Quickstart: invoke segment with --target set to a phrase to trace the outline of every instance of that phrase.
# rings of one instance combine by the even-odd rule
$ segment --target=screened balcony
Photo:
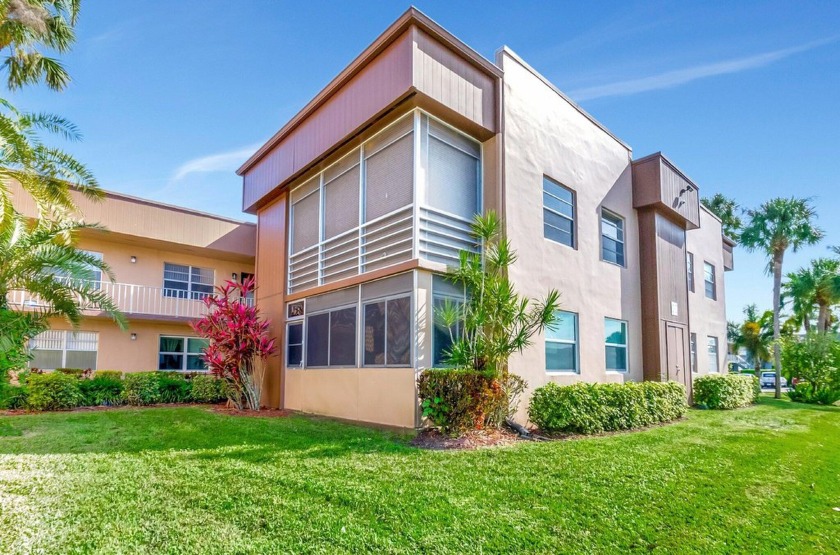
[[[469,230],[472,218],[481,208],[481,146],[478,142],[420,110],[415,110],[395,122],[312,178],[292,189],[290,201],[288,292],[293,293],[416,259],[423,259],[448,265],[457,265],[461,249],[476,249]]]

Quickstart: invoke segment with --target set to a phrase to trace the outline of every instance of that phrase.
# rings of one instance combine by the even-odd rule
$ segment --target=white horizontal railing
[[[289,258],[288,288],[290,293],[333,282],[368,271],[387,267],[411,259],[413,254],[414,228],[413,204],[403,207],[293,254]]]
[[[193,319],[203,317],[208,309],[202,300],[211,294],[158,287],[105,281],[89,281],[90,285],[98,289],[110,297],[121,312],[127,315],[138,315]],[[7,298],[10,305],[15,308],[37,310],[49,308],[48,304],[39,297],[23,290],[13,290],[8,293]],[[84,310],[93,312],[101,310],[96,306],[85,306]],[[255,302],[251,297],[242,300],[252,307]]]
[[[419,213],[420,227],[418,240],[420,257],[428,260],[443,263],[449,266],[458,266],[460,259],[460,252],[464,250],[477,252],[478,247],[471,231],[471,221],[462,217],[446,212],[428,207],[422,206]]]

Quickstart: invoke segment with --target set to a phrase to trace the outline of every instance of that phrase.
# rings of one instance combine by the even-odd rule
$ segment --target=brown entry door
[[[686,367],[685,346],[685,331],[683,327],[666,323],[667,361],[667,370],[668,374],[667,379],[681,383],[686,385],[687,391],[690,385],[687,380],[689,375],[689,371]]]

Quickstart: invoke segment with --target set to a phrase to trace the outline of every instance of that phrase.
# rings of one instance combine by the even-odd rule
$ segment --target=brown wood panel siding
[[[410,92],[412,85],[412,59],[413,45],[409,31],[406,31],[325,102],[267,154],[243,175],[243,208],[250,211],[264,197],[281,184],[358,131],[373,118]]]
[[[726,241],[724,239],[723,244],[723,266],[725,271],[730,271],[734,270],[734,247]]]
[[[696,229],[700,224],[700,210],[699,191],[696,185],[691,182],[661,154],[658,153],[633,162],[633,196],[635,208],[642,208],[650,206],[660,209],[683,223],[686,229]]]
[[[495,95],[496,79],[486,74],[422,30],[416,28],[413,74],[413,81],[416,89],[491,132],[496,132],[495,115]]]
[[[268,359],[263,401],[268,407],[283,407],[283,392],[285,381],[284,370],[285,299],[287,242],[286,237],[288,205],[288,195],[284,192],[275,201],[261,209],[258,215],[258,228],[256,269],[258,282],[256,291],[257,305],[263,316],[270,321],[269,334],[276,339],[278,350],[276,355]]]
[[[661,198],[664,204],[683,218],[689,223],[689,228],[698,228],[700,223],[699,216],[700,207],[699,200],[699,193],[697,187],[687,181],[684,177],[668,164],[664,162],[660,165]]]
[[[256,264],[259,279],[257,295],[258,299],[285,293],[285,270],[286,262],[287,194],[283,193],[276,201],[260,210],[258,214],[258,240]]]
[[[657,214],[656,219],[657,268],[659,295],[659,308],[661,317],[667,321],[688,324],[687,270],[685,245],[686,241],[685,230],[678,225],[661,214]],[[672,303],[677,303],[677,315],[672,314]]]
[[[647,209],[638,212],[642,314],[642,345],[644,365],[644,379],[656,381],[661,380],[662,358],[660,347],[660,338],[665,329],[660,330],[660,311],[657,263],[656,214],[653,210]]]

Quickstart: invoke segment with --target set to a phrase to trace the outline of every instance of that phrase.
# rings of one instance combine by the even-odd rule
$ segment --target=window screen
[[[369,222],[412,203],[413,196],[414,150],[413,136],[412,132],[366,158],[365,165],[365,221]]]
[[[43,369],[68,368],[95,369],[97,365],[98,343],[98,332],[48,330],[38,335],[29,342],[34,357],[29,367]]]
[[[434,208],[460,216],[471,221],[478,208],[479,158],[478,149],[455,132],[431,122],[428,140],[428,152],[427,203]]]
[[[336,176],[329,181],[325,181],[325,198],[324,215],[325,239],[329,239],[358,227],[359,223],[360,179],[360,173],[359,164],[355,165]],[[354,153],[357,161],[359,153]]]

